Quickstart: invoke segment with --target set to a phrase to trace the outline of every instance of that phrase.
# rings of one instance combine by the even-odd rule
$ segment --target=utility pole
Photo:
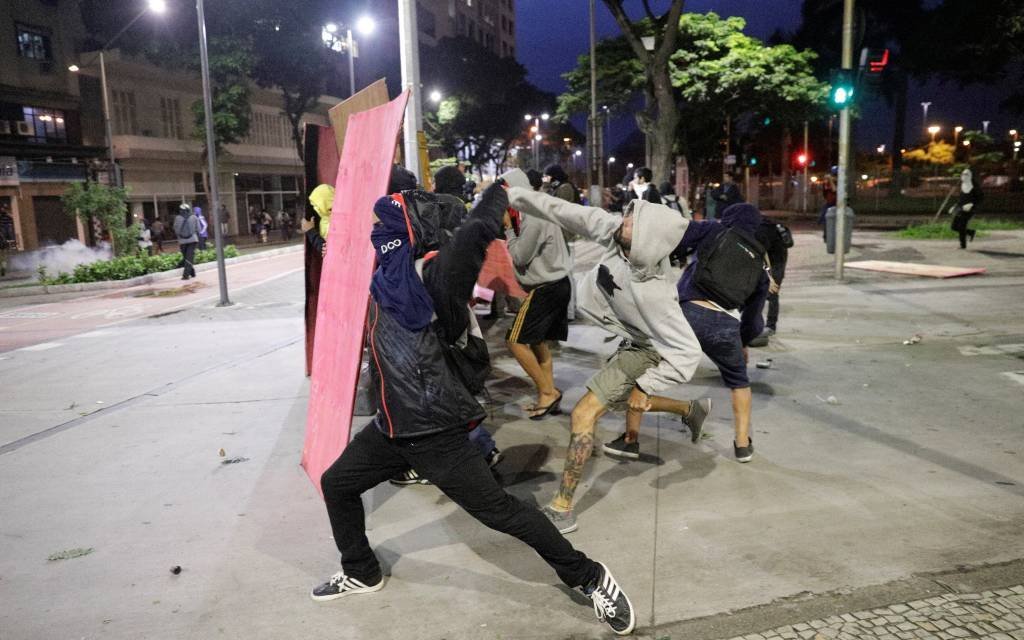
[[[348,56],[348,65],[350,85],[350,97],[355,94],[354,58],[353,38],[351,28],[346,29],[347,41],[346,43]]]
[[[219,306],[227,306],[231,305],[228,295],[223,243],[219,213],[219,197],[215,135],[214,130],[211,87],[203,0],[196,0],[197,9],[204,108],[207,158],[208,164],[210,196],[209,203],[211,214],[210,218],[214,227],[216,259],[217,263],[220,298]]]
[[[590,140],[589,148],[590,164],[589,170],[590,186],[589,200],[591,206],[601,207],[604,182],[603,148],[601,137],[601,128],[598,118],[597,102],[596,61],[596,30],[595,7],[596,0],[589,1],[590,90],[590,124],[589,128]]]
[[[804,125],[804,131],[803,152],[805,155],[805,161],[803,164],[802,204],[801,211],[807,213],[808,198],[810,157],[809,148],[809,122],[805,120]]]
[[[840,114],[839,148],[837,196],[835,234],[835,278],[841,282],[843,276],[845,249],[845,236],[848,183],[850,136],[850,107],[848,101],[843,107]],[[842,43],[842,68],[847,71],[852,70],[853,54],[853,26],[854,0],[844,0]]]
[[[411,92],[405,116],[403,133],[404,166],[416,176],[418,180],[422,179],[419,163],[419,146],[417,133],[422,127],[421,97],[417,21],[415,0],[398,0],[398,9],[400,44],[400,62],[403,88]]]

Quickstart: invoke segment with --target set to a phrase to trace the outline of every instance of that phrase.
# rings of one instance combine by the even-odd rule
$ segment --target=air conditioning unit
[[[16,126],[17,134],[23,136],[29,136],[33,135],[32,125],[27,121],[15,121]]]
[[[0,120],[0,135],[11,135],[11,122],[4,120]]]

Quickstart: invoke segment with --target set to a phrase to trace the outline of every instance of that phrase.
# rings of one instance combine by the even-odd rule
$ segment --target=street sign
[[[733,166],[737,164],[737,159],[735,155],[730,154],[730,155],[725,156],[724,163],[729,166]]]

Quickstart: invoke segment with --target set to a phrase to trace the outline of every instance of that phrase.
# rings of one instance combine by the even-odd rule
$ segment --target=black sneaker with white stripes
[[[383,588],[384,582],[383,577],[379,577],[375,583],[369,584],[346,575],[342,572],[337,572],[328,581],[314,588],[311,592],[311,598],[316,601],[330,601],[350,594],[367,593],[375,592]]]
[[[429,480],[420,476],[414,469],[410,468],[409,469],[390,479],[390,483],[397,486],[403,486],[419,484],[427,485],[431,484]]]
[[[601,568],[601,574],[595,582],[585,587],[578,588],[582,593],[591,599],[598,620],[608,625],[617,635],[628,635],[635,629],[635,616],[631,602],[618,584],[608,568],[602,563],[598,562]]]

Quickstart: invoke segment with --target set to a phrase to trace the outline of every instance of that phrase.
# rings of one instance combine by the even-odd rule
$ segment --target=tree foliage
[[[85,226],[91,224],[93,219],[98,220],[103,228],[110,236],[112,248],[115,256],[127,255],[133,253],[137,247],[139,229],[137,224],[126,225],[128,211],[127,206],[127,190],[123,188],[113,187],[89,181],[73,183],[62,197],[62,204],[68,215],[77,216]]]
[[[209,41],[209,61],[214,137],[214,148],[220,157],[225,144],[239,143],[249,132],[251,115],[251,87],[249,78],[252,64],[251,54],[246,42],[233,38],[214,38]],[[205,124],[205,112],[203,100],[199,98],[191,106],[194,118],[193,137],[203,143],[203,158],[208,154]]]
[[[829,85],[817,80],[813,73],[814,51],[799,51],[791,45],[768,46],[743,32],[747,23],[740,17],[723,18],[712,12],[705,14],[684,13],[680,18],[677,48],[669,58],[669,76],[682,125],[674,137],[677,148],[687,155],[691,163],[697,165],[720,153],[718,145],[726,118],[737,120],[749,113],[770,113],[780,121],[796,123],[822,112]],[[643,87],[642,67],[623,37],[603,40],[597,47],[598,101],[616,110],[626,109]],[[559,117],[567,117],[590,108],[589,55],[580,56],[576,68],[564,75],[570,90],[559,97]],[[645,29],[650,22],[638,22],[638,29]]]

